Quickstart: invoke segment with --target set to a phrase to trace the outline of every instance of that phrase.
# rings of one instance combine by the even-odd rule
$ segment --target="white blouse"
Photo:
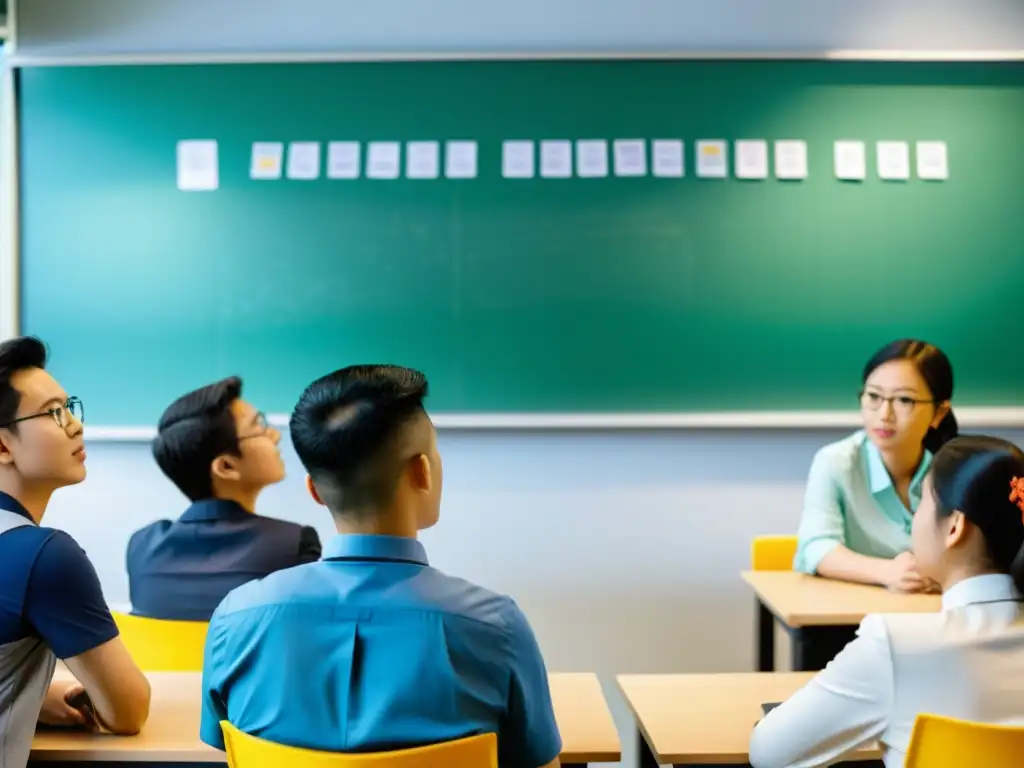
[[[941,613],[873,615],[864,618],[857,636],[822,672],[781,706],[774,709],[755,727],[749,749],[752,768],[809,768],[831,764],[849,752],[876,739],[882,743],[886,768],[902,768],[916,715],[924,712],[980,722],[1024,725],[1024,604],[1009,575],[984,575],[960,581],[943,595]]]

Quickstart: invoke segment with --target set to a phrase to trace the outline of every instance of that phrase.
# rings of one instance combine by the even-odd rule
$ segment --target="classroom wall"
[[[816,448],[843,435],[832,431],[736,431],[712,432],[501,433],[445,432],[441,441],[446,473],[444,514],[440,526],[424,537],[435,565],[515,596],[530,616],[552,670],[596,670],[602,675],[630,755],[632,724],[611,682],[617,672],[734,671],[753,667],[753,599],[737,574],[747,564],[749,540],[757,534],[793,531],[798,519],[805,473]],[[860,0],[685,0],[532,0],[485,4],[462,0],[381,0],[360,4],[330,0],[92,0],[20,0],[17,21],[20,54],[65,56],[133,52],[380,50],[799,50],[903,48],[978,50],[1024,49],[1024,4],[1011,0]],[[122,551],[131,530],[151,520],[180,513],[185,501],[159,475],[144,444],[92,442],[89,446],[89,481],[56,497],[46,522],[69,530],[91,554],[112,603],[128,598]],[[326,514],[306,499],[297,460],[286,440],[283,449],[292,475],[262,498],[262,511],[317,526],[324,538],[331,534]],[[1024,430],[1003,433],[1023,445]]]

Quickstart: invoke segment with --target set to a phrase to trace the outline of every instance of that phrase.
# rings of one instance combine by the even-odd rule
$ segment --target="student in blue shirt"
[[[146,617],[170,620],[208,621],[214,609],[232,588],[275,571],[318,560],[322,549],[314,528],[254,514],[258,497],[267,486],[280,482],[286,474],[278,446],[281,436],[251,404],[242,399],[242,380],[233,376],[183,395],[168,407],[161,417],[152,453],[163,472],[192,502],[178,520],[158,520],[133,534],[127,548],[127,566],[133,614]]]
[[[545,665],[529,623],[514,601],[432,568],[417,533],[436,524],[440,511],[442,471],[435,430],[423,407],[428,382],[419,372],[390,366],[360,366],[337,371],[309,385],[291,416],[290,429],[295,448],[308,472],[307,487],[314,500],[327,507],[340,534],[326,545],[322,561],[279,572],[234,590],[216,610],[209,626],[203,675],[202,740],[223,749],[220,721],[226,719],[244,732],[275,742],[317,750],[339,752],[384,751],[447,741],[482,733],[497,733],[501,768],[557,767],[562,744],[554,718]]]
[[[0,767],[24,768],[28,760],[36,725],[90,726],[92,718],[115,733],[137,733],[148,716],[151,689],[118,637],[118,631],[104,600],[97,574],[82,549],[68,533],[40,526],[50,499],[55,490],[82,482],[86,476],[82,402],[68,394],[45,369],[47,353],[39,339],[24,337],[0,343]],[[57,658],[62,659],[76,680],[53,681]],[[91,701],[91,708],[84,707],[78,698],[84,693]]]
[[[946,355],[935,346],[919,340],[899,340],[882,347],[864,367],[860,404],[864,429],[843,440],[822,448],[814,458],[807,485],[794,569],[825,577],[885,586],[898,592],[930,591],[936,585],[919,574],[909,545],[913,512],[921,500],[923,481],[934,453],[959,431],[950,404],[953,393],[953,369]]]

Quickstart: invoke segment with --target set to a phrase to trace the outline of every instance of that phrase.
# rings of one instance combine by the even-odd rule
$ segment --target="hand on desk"
[[[891,591],[903,593],[931,592],[936,593],[940,591],[939,585],[932,580],[922,576],[918,573],[914,557],[911,552],[903,552],[888,562],[886,566],[884,584]]]
[[[50,686],[44,698],[39,717],[39,722],[44,725],[59,727],[78,727],[96,731],[97,725],[91,710],[85,708],[81,709],[74,707],[71,702],[77,698],[81,701],[81,697],[85,694],[85,688],[77,681],[55,681]]]

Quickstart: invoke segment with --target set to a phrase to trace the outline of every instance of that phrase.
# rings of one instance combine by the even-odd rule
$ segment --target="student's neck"
[[[53,492],[53,488],[33,488],[16,478],[0,477],[0,491],[12,497],[21,504],[37,524],[41,522]]]
[[[398,537],[416,539],[418,534],[418,528],[408,515],[386,514],[379,516],[366,515],[354,516],[335,516],[335,525],[339,534],[348,535],[373,535]]]
[[[966,580],[980,576],[998,574],[999,572],[990,568],[979,568],[972,565],[965,565],[961,566],[955,566],[951,568],[946,576],[939,581],[944,594],[959,583]]]
[[[883,461],[888,472],[894,481],[908,481],[913,478],[919,468],[924,455],[924,450],[921,445],[915,448],[903,449],[897,449],[887,452],[882,452]]]
[[[254,513],[260,490],[255,491],[236,488],[221,488],[215,490],[215,499],[234,502],[250,513]]]

